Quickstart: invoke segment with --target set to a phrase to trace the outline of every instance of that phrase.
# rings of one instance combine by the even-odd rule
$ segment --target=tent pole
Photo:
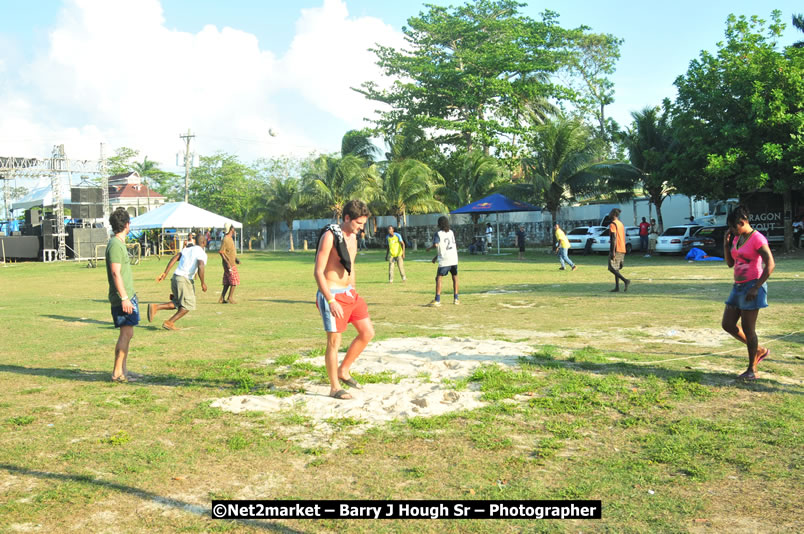
[[[500,255],[500,241],[499,220],[499,213],[498,211],[495,215],[497,235],[497,255]]]

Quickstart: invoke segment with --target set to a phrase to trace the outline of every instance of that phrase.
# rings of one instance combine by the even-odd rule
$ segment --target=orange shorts
[[[332,314],[330,307],[323,294],[319,291],[316,297],[316,305],[322,317],[325,331],[341,333],[345,331],[349,323],[369,318],[369,315],[366,302],[362,299],[350,285],[348,288],[330,290],[334,298],[340,305],[344,313],[342,317],[338,318]]]

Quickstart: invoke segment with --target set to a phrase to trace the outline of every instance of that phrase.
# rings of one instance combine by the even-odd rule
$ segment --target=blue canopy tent
[[[449,212],[452,214],[489,214],[494,213],[497,230],[497,254],[500,255],[499,213],[531,211],[541,211],[541,208],[532,205],[521,201],[512,200],[501,194],[496,193]]]

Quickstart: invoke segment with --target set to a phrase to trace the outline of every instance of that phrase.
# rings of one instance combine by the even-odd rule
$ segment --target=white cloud
[[[350,18],[343,0],[324,0],[321,7],[302,11],[296,25],[296,34],[287,53],[282,57],[261,48],[256,36],[239,30],[208,25],[195,34],[168,29],[159,0],[66,0],[57,23],[49,35],[49,47],[31,63],[22,67],[19,76],[0,85],[0,144],[4,155],[46,156],[53,144],[65,143],[70,157],[96,158],[100,141],[105,141],[109,150],[123,145],[135,148],[166,166],[172,166],[183,145],[178,136],[189,127],[198,134],[194,148],[204,155],[219,149],[239,154],[245,160],[288,152],[309,152],[311,148],[330,151],[338,146],[342,132],[334,132],[329,146],[313,147],[310,132],[316,132],[316,114],[328,114],[353,127],[359,127],[376,106],[348,88],[379,77],[374,55],[366,50],[382,39],[384,43],[401,44],[401,34],[374,17]],[[284,95],[296,93],[305,101],[310,114],[286,125],[279,123],[277,91]],[[0,67],[8,60],[0,49]],[[270,128],[284,133],[271,138]]]
[[[296,25],[296,34],[289,51],[281,60],[279,65],[290,83],[301,90],[304,95],[321,109],[334,114],[354,128],[365,126],[362,118],[372,116],[378,104],[367,100],[350,88],[360,86],[365,80],[380,80],[380,70],[376,63],[376,56],[367,49],[379,42],[387,46],[401,47],[404,42],[402,34],[377,18],[365,17],[350,20],[345,3],[339,0],[324,0],[322,7],[302,10],[302,16]]]

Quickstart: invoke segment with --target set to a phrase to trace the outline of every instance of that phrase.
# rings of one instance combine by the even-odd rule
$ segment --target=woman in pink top
[[[732,291],[727,300],[722,320],[722,328],[747,346],[749,364],[747,370],[737,377],[748,380],[756,380],[757,364],[769,355],[769,349],[759,346],[756,331],[756,325],[759,309],[767,306],[767,281],[775,267],[774,259],[764,235],[752,228],[749,222],[749,212],[744,206],[738,206],[728,217],[727,222],[729,229],[724,236],[724,256],[729,267],[734,269],[734,283]]]

